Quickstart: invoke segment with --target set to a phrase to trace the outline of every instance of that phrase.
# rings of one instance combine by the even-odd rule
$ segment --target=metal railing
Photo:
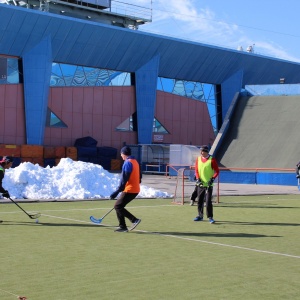
[[[149,0],[150,4],[150,7],[144,7],[115,0],[112,0],[110,9],[108,9],[110,12],[118,14],[125,16],[137,18],[142,18],[140,19],[146,20],[150,22],[152,21],[152,1]]]

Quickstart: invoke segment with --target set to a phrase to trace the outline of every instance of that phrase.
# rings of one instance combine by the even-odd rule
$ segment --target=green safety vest
[[[204,164],[201,160],[201,156],[199,156],[198,159],[198,173],[202,182],[204,187],[207,187],[208,185],[209,180],[213,177],[214,173],[214,171],[212,167],[211,166],[212,157],[210,156],[206,162]]]

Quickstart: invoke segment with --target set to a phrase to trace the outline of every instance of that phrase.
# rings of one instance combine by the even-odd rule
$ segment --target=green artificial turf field
[[[0,299],[5,300],[15,299],[17,295],[26,296],[28,300],[91,300],[98,299],[109,300],[120,299],[127,300],[195,299],[216,300],[253,299],[257,300],[278,299],[300,299],[300,197],[296,195],[273,195],[271,196],[230,196],[220,198],[220,203],[214,205],[215,224],[211,224],[206,220],[194,223],[193,219],[197,214],[196,207],[173,205],[170,199],[136,199],[127,207],[133,214],[142,219],[141,224],[133,231],[126,233],[118,233],[114,232],[117,221],[114,210],[103,220],[102,225],[92,224],[88,218],[92,215],[100,219],[113,205],[114,201],[49,202],[45,203],[19,203],[26,210],[32,212],[41,211],[38,225],[13,204],[0,204],[0,217],[4,222],[0,224],[1,250],[0,266],[1,264]]]

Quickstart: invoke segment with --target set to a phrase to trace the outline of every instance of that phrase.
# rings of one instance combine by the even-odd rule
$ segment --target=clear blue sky
[[[129,3],[145,7],[150,7],[152,1],[152,23],[140,26],[139,30],[159,34],[165,35],[228,48],[232,49],[236,49],[241,45],[245,51],[249,45],[254,45],[254,53],[292,61],[300,62],[300,0],[288,0],[284,1],[264,0],[254,0],[250,1],[240,0],[146,0],[118,0],[124,3]]]

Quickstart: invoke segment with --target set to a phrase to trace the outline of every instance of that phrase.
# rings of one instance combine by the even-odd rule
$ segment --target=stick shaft
[[[105,218],[106,216],[114,210],[114,207],[108,211],[101,219]]]
[[[31,217],[19,204],[9,197],[9,199],[23,211],[27,216]]]
[[[14,199],[9,198],[12,202],[18,206],[26,215],[32,219],[37,219],[40,215],[40,213],[34,214],[30,214],[25,211],[18,203],[13,200]]]

